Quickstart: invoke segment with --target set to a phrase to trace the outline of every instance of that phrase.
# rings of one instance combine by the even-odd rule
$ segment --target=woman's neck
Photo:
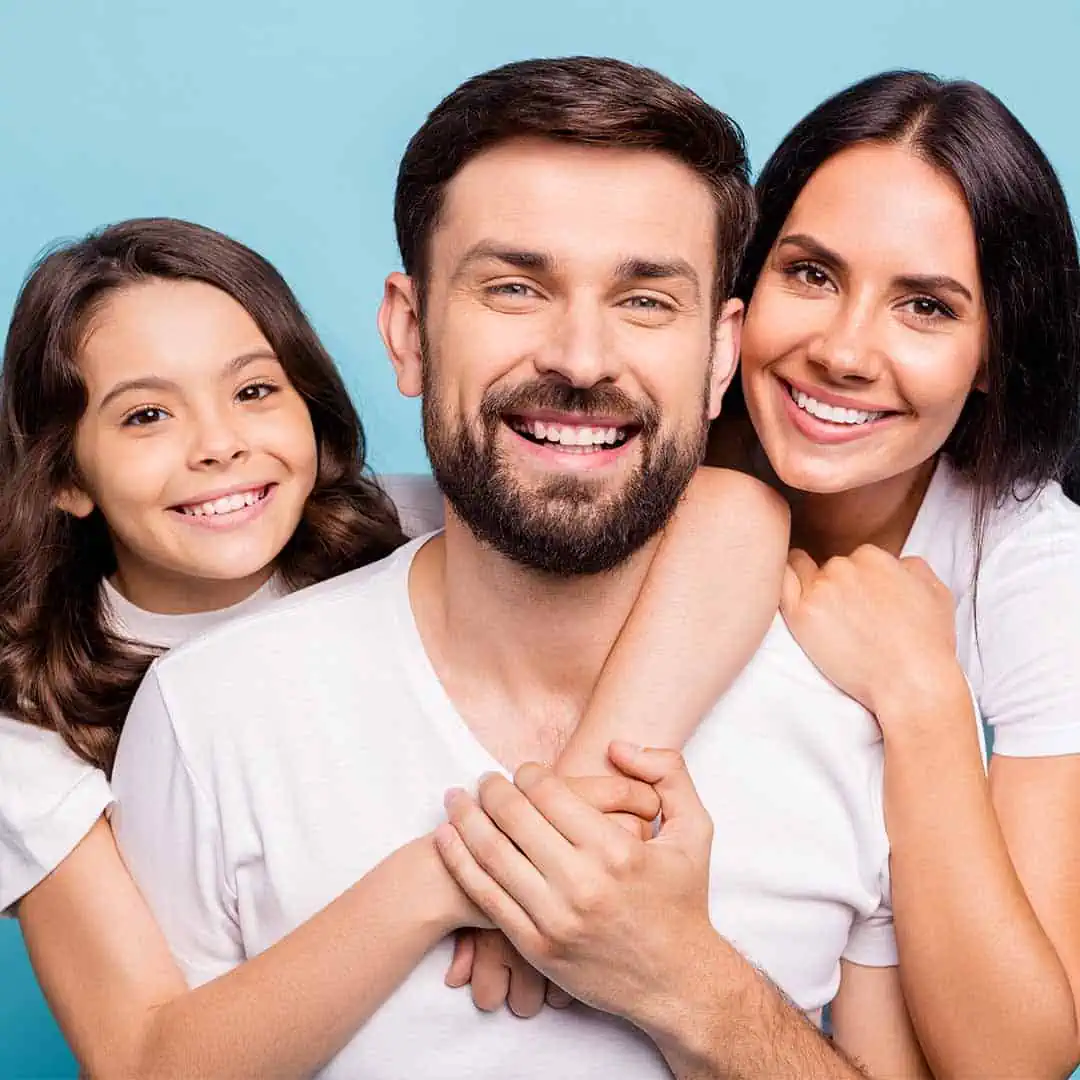
[[[863,544],[872,544],[899,557],[918,513],[934,471],[936,459],[932,459],[913,470],[874,484],[833,494],[796,493],[791,497],[792,520],[792,546],[806,550],[819,564],[832,557],[848,555]]]

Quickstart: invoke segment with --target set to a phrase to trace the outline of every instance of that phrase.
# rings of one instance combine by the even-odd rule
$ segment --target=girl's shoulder
[[[0,913],[11,914],[14,905],[62,862],[113,801],[107,779],[101,770],[80,759],[58,735],[0,714]]]

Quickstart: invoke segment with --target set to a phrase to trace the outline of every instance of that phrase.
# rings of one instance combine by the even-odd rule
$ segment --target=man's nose
[[[567,304],[558,316],[549,341],[537,354],[535,362],[538,372],[561,375],[569,384],[579,388],[587,388],[601,382],[615,380],[621,369],[605,317],[603,306],[595,301],[581,299]]]

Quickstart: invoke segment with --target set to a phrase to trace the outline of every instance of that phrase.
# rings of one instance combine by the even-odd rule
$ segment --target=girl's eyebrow
[[[112,400],[129,391],[179,392],[179,387],[174,381],[152,374],[118,382],[104,396],[99,406],[99,411],[104,410]],[[222,376],[234,375],[248,365],[258,360],[269,360],[280,362],[274,351],[264,348],[259,348],[240,354],[231,360],[223,367]]]

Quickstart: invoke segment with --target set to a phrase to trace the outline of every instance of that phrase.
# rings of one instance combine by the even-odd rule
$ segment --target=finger
[[[781,588],[779,608],[781,613],[785,618],[797,611],[801,602],[803,593],[803,584],[797,573],[789,563],[784,568],[781,584]]]
[[[547,990],[546,999],[547,1004],[552,1008],[561,1009],[567,1008],[574,1000],[572,996],[555,983],[549,982]]]
[[[455,935],[453,958],[444,978],[445,985],[454,988],[459,988],[469,983],[471,978],[476,950],[476,932],[472,930],[460,930]]]
[[[538,941],[538,932],[530,916],[514,898],[480,866],[454,826],[448,823],[438,825],[434,835],[436,847],[448,871],[471,901],[490,922],[500,928],[515,942]]]
[[[609,746],[609,756],[616,766],[627,773],[653,785],[660,799],[662,823],[658,838],[675,831],[691,832],[697,835],[711,835],[712,828],[711,821],[686,768],[683,756],[674,750],[641,748],[616,740]]]
[[[492,773],[482,777],[479,790],[480,806],[494,824],[520,850],[519,856],[527,860],[532,874],[554,881],[565,881],[575,874],[573,848],[564,835],[522,791],[500,774]],[[522,888],[531,885],[531,876],[522,868],[520,875]],[[517,893],[508,880],[503,883],[517,897]],[[512,869],[513,863],[507,857],[507,867]]]
[[[652,786],[624,776],[611,776],[568,777],[563,780],[573,793],[603,814],[628,814],[645,821],[653,821],[659,814],[659,799]]]
[[[925,560],[917,556],[905,556],[899,560],[901,565],[911,576],[932,586],[939,586],[943,584]]]
[[[529,1018],[538,1014],[544,1006],[547,987],[547,979],[537,971],[507,942],[506,947],[509,958],[509,988],[507,1003],[511,1011],[520,1018]]]
[[[793,548],[789,552],[781,585],[781,595],[780,610],[785,617],[798,610],[804,596],[819,573],[818,567],[810,555],[801,549]]]
[[[797,577],[803,589],[807,587],[817,575],[819,571],[818,565],[806,551],[793,547],[788,554],[787,566],[792,570]]]
[[[516,770],[515,784],[545,819],[575,848],[586,848],[592,851],[600,851],[620,862],[633,841],[627,831],[595,809],[573,792],[562,779],[554,775],[550,769],[536,763],[527,763]],[[580,871],[580,864],[566,859],[562,866],[556,869],[560,877],[575,879]]]
[[[511,971],[508,961],[510,947],[504,935],[497,931],[483,931],[478,934],[476,946],[476,957],[473,967],[471,991],[474,1004],[482,1011],[491,1012],[500,1008],[506,1002],[510,987]]]

